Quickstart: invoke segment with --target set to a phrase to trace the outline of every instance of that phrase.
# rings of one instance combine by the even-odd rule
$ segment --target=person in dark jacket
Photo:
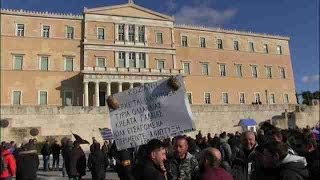
[[[20,149],[18,153],[17,151],[17,156],[16,160],[17,164],[16,179],[19,180],[33,180],[37,179],[37,172],[39,165],[39,160],[38,155],[36,149],[34,145],[30,143],[29,143],[20,148],[22,149]]]
[[[71,153],[69,168],[70,166],[70,177],[77,180],[81,180],[82,178],[86,173],[86,158],[84,152],[81,147],[78,141],[75,141],[74,144],[74,146]]]
[[[288,152],[288,146],[286,143],[273,141],[268,143],[264,146],[264,152],[263,163],[264,167],[269,168],[277,168],[279,169],[278,178],[280,180],[307,180],[309,176],[307,167],[305,166],[307,165],[306,160],[304,157],[293,155]]]
[[[64,143],[64,145],[62,149],[62,153],[64,164],[63,172],[61,173],[63,173],[63,177],[65,176],[65,172],[68,176],[68,177],[72,177],[70,175],[70,163],[71,157],[73,146],[73,144],[71,140],[70,139],[66,139],[68,140]]]
[[[89,155],[87,167],[91,170],[92,178],[94,180],[103,180],[105,179],[106,169],[108,165],[108,161],[107,156],[105,156],[100,148],[100,144],[99,143],[95,143],[91,148],[90,151],[91,152]]]
[[[43,161],[44,171],[48,171],[49,169],[49,160],[51,152],[50,151],[50,147],[49,142],[50,141],[46,140],[44,145],[43,146],[41,150],[41,153],[43,157]],[[29,143],[31,143],[30,141]]]
[[[53,144],[51,146],[51,150],[53,157],[52,170],[59,170],[59,159],[60,155],[61,147],[57,142],[59,141],[55,140],[54,140]]]
[[[201,171],[200,178],[202,180],[233,180],[233,179],[232,175],[227,172],[227,171],[220,167],[222,159],[222,156],[219,150],[215,148],[206,148],[202,153],[200,159],[200,173]]]
[[[137,180],[166,180],[166,170],[164,166],[164,162],[166,159],[166,151],[165,146],[161,141],[156,139],[152,139],[147,143],[146,148],[146,158],[136,166],[133,172],[136,179]]]
[[[256,145],[256,140],[255,135],[253,132],[249,131],[245,132],[241,135],[241,144],[240,148],[236,148],[233,155],[232,159],[232,163],[231,174],[232,174],[234,179],[237,180],[250,180],[250,177],[252,172],[255,168],[255,154],[254,150],[257,144]]]

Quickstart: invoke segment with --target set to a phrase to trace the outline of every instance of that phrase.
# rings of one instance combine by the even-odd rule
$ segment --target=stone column
[[[171,38],[172,44],[171,42],[173,48],[174,46],[175,48],[175,41],[174,34],[174,30],[175,29],[171,28]]]
[[[133,83],[132,82],[128,83],[130,84],[130,89],[134,88],[133,87]]]
[[[115,63],[115,67],[119,67],[119,52],[115,51],[115,59],[114,57]]]
[[[115,23],[114,24],[115,28],[115,32],[114,37],[115,35],[115,41],[118,41],[118,36],[119,24]]]
[[[88,82],[84,82],[84,106],[88,106],[89,105],[88,90]]]
[[[135,42],[138,42],[139,41],[139,37],[138,33],[139,31],[138,30],[139,26],[137,25],[135,25]]]
[[[119,82],[118,85],[118,92],[122,92],[122,82]]]
[[[176,55],[174,54],[172,55],[173,65],[173,69],[177,69],[176,62]]]
[[[148,41],[148,29],[146,25],[145,27],[145,43],[149,42]]]
[[[145,56],[146,68],[149,68],[149,54],[147,53],[145,53]]]
[[[95,82],[95,99],[96,107],[100,106],[99,95],[99,82]]]
[[[111,94],[111,82],[107,82],[107,96],[110,96]]]
[[[125,29],[124,27],[125,33],[125,42],[128,42],[129,38],[128,31],[129,31],[129,27],[128,24],[125,24]]]
[[[136,68],[139,68],[140,67],[139,62],[139,52],[136,52],[135,54]]]
[[[129,53],[131,52],[125,52],[125,67],[128,68],[129,66]]]

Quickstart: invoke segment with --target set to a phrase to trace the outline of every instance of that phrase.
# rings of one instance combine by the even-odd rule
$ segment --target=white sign
[[[184,85],[182,76],[176,76],[177,79],[180,85],[179,89],[175,91],[168,86],[168,79],[146,84],[114,95],[113,96],[118,102],[120,106],[117,110],[110,109],[110,116],[112,129],[114,137],[118,150],[134,147],[145,144],[152,139],[163,139],[196,130],[193,120],[190,106],[186,95],[186,91]]]

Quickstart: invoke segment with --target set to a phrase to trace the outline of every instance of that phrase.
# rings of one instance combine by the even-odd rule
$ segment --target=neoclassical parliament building
[[[289,38],[282,36],[205,27],[189,25],[177,25],[173,17],[153,11],[130,2],[121,5],[91,8],[84,8],[83,15],[63,14],[19,10],[1,9],[1,105],[12,106],[26,105],[71,106],[105,106],[106,97],[128,89],[175,75],[183,75],[190,104],[206,105],[239,104],[296,104],[295,85],[290,54]]]

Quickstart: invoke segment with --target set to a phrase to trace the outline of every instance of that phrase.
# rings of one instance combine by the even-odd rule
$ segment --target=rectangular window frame
[[[259,74],[258,65],[250,65],[251,67],[251,73],[253,78],[257,79],[259,76]],[[254,66],[256,69],[256,74],[255,76],[253,69],[254,71]]]
[[[263,44],[264,53],[268,54],[269,53],[268,44]]]
[[[259,103],[260,100],[260,102],[262,102],[261,99],[261,93],[259,92],[254,92],[254,102]],[[259,96],[259,102],[258,100],[257,102],[257,98],[257,93]]]
[[[118,54],[118,67],[120,68],[125,68],[126,66],[126,53],[128,52],[120,51]],[[122,59],[124,63],[123,62],[123,67],[122,66],[122,62],[121,64]]]
[[[277,45],[276,47],[277,53],[278,55],[282,55],[283,54],[282,47],[281,45]]]
[[[139,68],[145,69],[146,67],[147,69],[147,58],[146,53],[142,52],[141,51],[138,55],[139,61]],[[144,63],[143,68],[141,65],[143,60]]]
[[[183,70],[184,74],[190,75],[191,73],[191,68],[190,64],[192,63],[189,62],[184,62],[182,63],[183,67]],[[185,64],[188,64],[188,71],[186,74],[185,70],[186,72],[185,68]]]
[[[24,55],[22,54],[13,54],[13,65],[12,69],[18,71],[24,70],[23,69]],[[19,57],[17,56],[22,57],[21,66],[21,68],[19,69],[14,68],[16,67],[16,57]]]
[[[290,102],[289,94],[288,93],[284,93],[283,96],[283,103],[285,104],[289,104]],[[287,97],[286,98],[286,96],[287,96]]]
[[[239,51],[239,41],[235,40],[233,42],[233,48],[235,51]]]
[[[16,106],[22,105],[23,103],[22,104],[22,99],[23,91],[21,90],[17,90],[15,89],[11,91],[11,105]],[[20,92],[19,104],[14,104],[14,93],[16,92]]]
[[[51,36],[50,37],[51,31],[51,26],[49,25],[42,25],[41,30],[41,37],[44,38],[50,38]],[[46,35],[45,27],[48,27],[48,30]]]
[[[209,63],[203,62],[201,64],[201,74],[205,76],[209,76]],[[204,69],[205,71],[204,67],[207,66],[206,68],[207,68],[205,73]]]
[[[223,49],[223,40],[220,38],[218,38],[217,41],[217,49]]]
[[[143,43],[145,42],[145,26],[138,26],[138,42]]]
[[[199,38],[200,44],[200,48],[206,48],[207,44],[206,39],[205,37],[201,37]]]
[[[137,64],[136,66],[136,53],[134,52],[128,52],[128,56],[129,60],[128,58],[129,64],[129,68],[135,68],[136,68]],[[131,65],[132,61],[133,63],[133,67]]]
[[[72,89],[64,89],[63,92],[63,106],[73,106],[74,104],[74,90]],[[66,94],[67,92],[71,92],[72,93],[71,102],[72,100],[71,105],[67,105],[66,100]]]
[[[26,28],[25,24],[19,23],[17,23],[16,26],[16,36],[19,37],[24,37],[25,36]],[[21,30],[19,29],[19,25],[23,25],[23,29]]]
[[[249,42],[249,52],[255,52],[254,43],[250,41]]]
[[[204,92],[204,103],[209,105],[209,104],[213,103],[211,101],[211,93],[209,92]],[[209,95],[208,97],[206,96]]]
[[[76,29],[72,26],[68,26],[70,25],[66,26],[66,38],[69,39],[74,39],[74,29]],[[69,28],[73,31],[70,33],[68,32]]]
[[[65,56],[64,59],[64,71],[70,72],[74,71],[74,57],[70,56]],[[71,60],[68,58],[71,58],[72,64],[72,70],[67,70],[67,60]]]
[[[135,29],[137,27],[133,24],[128,24],[128,42],[135,42]]]
[[[236,70],[236,75],[237,77],[242,78],[243,76],[243,70],[242,69],[243,65],[241,64],[235,64]],[[240,67],[240,73],[238,68],[238,67]]]
[[[181,46],[184,47],[188,47],[188,36],[186,35],[181,35]],[[184,40],[185,37],[185,42]]]
[[[265,66],[266,73],[266,77],[269,79],[272,79],[273,77],[272,70],[272,66]],[[270,71],[269,72],[269,70],[270,70]]]
[[[105,28],[103,27],[97,27],[97,39],[100,40],[105,40]],[[102,34],[101,35],[99,30],[102,30]]]
[[[246,99],[245,92],[239,92],[239,104],[246,104]],[[242,100],[242,96],[241,96],[243,93],[243,102]]]
[[[225,104],[229,104],[229,96],[228,92],[222,92],[222,104],[227,105]],[[225,96],[224,96],[226,93],[226,103],[225,100]]]
[[[156,32],[156,43],[159,44],[163,44],[163,33],[161,32]]]
[[[107,67],[107,65],[106,58],[104,57],[96,57],[96,66],[95,67],[103,68]],[[99,61],[102,60],[103,60],[104,64],[104,66],[99,66]]]
[[[276,104],[276,97],[274,92],[271,92],[269,93],[269,104]],[[274,97],[272,98],[272,97]],[[273,96],[272,96],[273,95]]]
[[[287,77],[286,68],[284,67],[279,67],[279,72],[281,80],[282,79],[286,79]],[[283,73],[282,71],[283,69]]]
[[[42,71],[49,71],[50,63],[49,56],[39,56],[39,70]],[[42,67],[42,57],[47,57],[47,62],[48,60],[47,66],[47,70],[43,70]]]
[[[125,24],[118,24],[118,41],[124,42],[125,40]]]
[[[157,62],[157,69],[161,70],[166,68],[165,67],[166,64],[164,59],[158,59],[156,60]],[[163,68],[159,68],[161,67],[159,66],[160,64],[158,63],[163,62]]]
[[[49,105],[48,98],[49,94],[48,96],[48,91],[46,90],[38,90],[38,105],[45,106],[45,105]],[[41,94],[41,92],[46,92],[46,104],[41,104],[41,98],[40,100]]]
[[[219,67],[219,76],[222,77],[226,77],[227,75],[227,67],[225,63],[218,63]],[[223,72],[221,68],[222,64],[224,66],[224,70]]]

